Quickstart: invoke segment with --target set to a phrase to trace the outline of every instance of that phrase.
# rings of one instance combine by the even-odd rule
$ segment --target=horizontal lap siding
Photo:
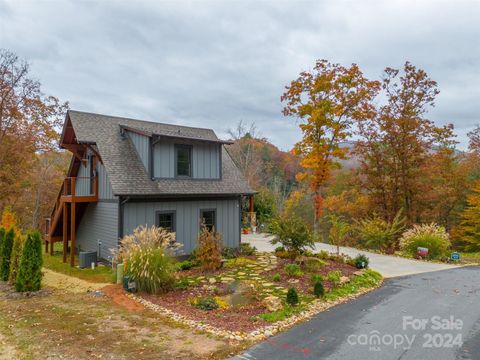
[[[82,251],[98,251],[99,248],[98,241],[101,241],[100,253],[100,257],[109,260],[111,259],[111,253],[110,249],[116,249],[118,242],[118,202],[100,202],[96,203],[89,203],[87,208],[82,218],[76,233],[76,246]]]
[[[217,230],[222,234],[224,243],[226,246],[238,248],[240,241],[240,211],[238,199],[230,199],[226,200],[212,200],[153,202],[129,202],[124,205],[124,234],[131,234],[136,227],[142,225],[152,226],[156,224],[155,219],[155,213],[158,211],[175,211],[176,217],[176,228],[177,240],[184,245],[183,249],[185,253],[190,253],[197,245],[197,239],[200,228],[200,209],[216,209],[216,214]]]

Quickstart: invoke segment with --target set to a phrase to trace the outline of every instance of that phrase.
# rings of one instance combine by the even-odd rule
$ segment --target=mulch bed
[[[299,294],[309,294],[313,295],[313,287],[311,281],[312,273],[304,272],[303,276],[297,277],[290,277],[284,270],[284,266],[288,264],[294,263],[294,261],[287,259],[278,259],[277,266],[275,269],[260,274],[269,281],[285,288],[295,288]],[[341,271],[342,275],[343,276],[351,277],[358,269],[346,263],[335,262],[330,260],[321,260],[327,263],[314,273],[326,277],[329,271]],[[333,288],[329,281],[325,280],[323,283],[326,290]],[[273,281],[273,276],[278,273],[281,277],[281,281],[277,282]],[[298,282],[292,283],[287,280],[292,280],[290,279],[299,280]]]
[[[185,290],[176,290],[168,292],[164,294],[156,295],[142,293],[138,294],[145,299],[153,303],[174,311],[179,314],[196,321],[200,321],[223,330],[249,332],[268,323],[260,319],[253,321],[251,318],[267,311],[260,301],[254,300],[250,303],[240,308],[218,309],[209,311],[201,310],[190,304],[189,299],[199,297],[215,296],[211,289],[217,288],[219,297],[228,293],[228,284],[218,283],[206,286],[202,285],[191,287]]]
[[[251,332],[270,323],[257,317],[259,315],[268,311],[263,305],[261,301],[255,299],[250,303],[239,308],[219,309],[207,311],[197,308],[190,303],[190,299],[226,295],[230,292],[228,284],[217,282],[213,284],[204,284],[192,285],[185,289],[177,289],[163,294],[155,295],[140,293],[139,295],[147,300],[193,320],[205,323],[223,330],[246,332]],[[294,261],[278,258],[276,268],[260,273],[260,277],[273,284],[287,288],[294,287],[299,294],[312,294],[311,273],[306,271],[301,277],[289,277],[284,270],[284,266]],[[343,276],[351,277],[358,269],[348,264],[328,260],[324,260],[326,264],[319,269],[315,273],[326,277],[329,271],[340,270]],[[193,268],[189,270],[178,272],[177,275],[191,277],[202,276],[217,276],[233,270],[231,269],[221,269],[215,272],[205,273],[199,268]],[[281,274],[281,281],[275,283],[272,279],[275,274]],[[331,285],[328,281],[324,281],[325,288],[330,289]],[[291,283],[287,281],[294,278],[299,282]]]

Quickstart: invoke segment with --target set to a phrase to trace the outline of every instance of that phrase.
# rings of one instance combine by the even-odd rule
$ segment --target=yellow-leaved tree
[[[474,185],[471,193],[467,195],[467,205],[461,217],[460,226],[455,230],[455,235],[464,245],[464,249],[467,251],[480,251],[480,181],[476,181]]]

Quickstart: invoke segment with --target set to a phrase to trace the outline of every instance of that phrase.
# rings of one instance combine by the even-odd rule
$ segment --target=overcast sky
[[[385,66],[400,67],[407,60],[424,69],[438,82],[441,93],[437,99],[437,106],[428,116],[440,124],[454,123],[461,149],[466,145],[466,132],[480,121],[480,1],[387,0],[383,1],[193,1],[44,1],[0,0],[0,48],[8,48],[32,63],[32,75],[42,82],[44,92],[69,101],[72,109],[203,127],[211,127],[222,137],[241,120],[255,123],[261,134],[283,149],[288,149],[301,137],[295,120],[282,117],[280,98],[284,87],[303,70],[311,69],[315,60],[323,58],[346,65],[357,63],[369,78],[379,78]]]

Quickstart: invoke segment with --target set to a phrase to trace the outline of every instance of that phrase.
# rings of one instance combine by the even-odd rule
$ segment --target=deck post
[[[255,196],[251,195],[249,197],[249,213],[250,227],[254,233],[255,231],[256,233],[256,214],[254,210],[254,197]]]
[[[54,244],[53,237],[50,237],[50,255],[53,256],[54,250]]]
[[[63,204],[63,263],[66,263],[67,259],[67,248],[68,244],[67,237],[68,225],[67,221],[68,221],[67,207],[67,203],[65,201]]]
[[[71,221],[70,246],[70,266],[74,268],[75,262],[75,240],[76,220],[75,216],[76,216],[75,212],[76,208],[75,202],[71,202]]]

